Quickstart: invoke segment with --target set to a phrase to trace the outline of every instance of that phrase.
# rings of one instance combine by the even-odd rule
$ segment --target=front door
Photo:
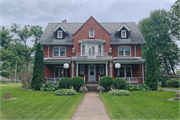
[[[96,82],[96,66],[94,65],[89,65],[88,68],[88,82]]]

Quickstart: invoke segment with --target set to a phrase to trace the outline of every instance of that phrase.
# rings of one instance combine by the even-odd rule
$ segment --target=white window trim
[[[66,57],[66,47],[62,46],[57,46],[53,47],[53,57]],[[65,56],[60,56],[60,48],[65,48]],[[54,56],[54,48],[59,48],[59,55],[58,56]]]
[[[118,46],[118,53],[117,51],[118,56],[131,56],[131,46]],[[130,55],[125,55],[125,47],[129,47],[130,49]],[[123,55],[119,55],[119,51],[120,47],[123,47],[124,51],[123,50]]]
[[[127,34],[126,36],[126,30],[121,30],[121,34],[121,38],[126,38]],[[124,37],[122,33],[125,32],[125,36]]]
[[[80,65],[80,74],[84,74],[85,72],[85,66],[84,65]],[[83,66],[83,73],[81,73],[81,66]]]
[[[62,30],[58,30],[57,33],[57,38],[63,38],[63,35],[62,32],[63,34]],[[61,34],[61,37],[59,37],[59,34]]]
[[[104,65],[100,65],[99,69],[99,73],[102,74],[104,74]],[[103,66],[103,73],[101,73],[101,68],[100,70],[101,66]]]
[[[63,76],[59,78],[65,77],[64,76],[64,70],[63,66],[55,66],[54,69],[54,78],[58,78],[60,77],[55,77],[55,68],[62,68],[63,74]]]
[[[95,34],[94,29],[89,29],[89,38],[94,38]],[[93,36],[90,36],[90,30],[93,30]]]
[[[124,77],[126,78],[127,77],[126,74],[126,67],[130,67],[131,69],[131,77],[133,77],[132,70],[132,66],[126,65],[122,65],[123,68],[124,66]],[[130,71],[129,69],[128,71]],[[120,70],[119,71],[120,73]]]

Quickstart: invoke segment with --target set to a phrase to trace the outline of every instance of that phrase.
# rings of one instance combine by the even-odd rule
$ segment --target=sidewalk
[[[72,118],[72,120],[110,120],[109,114],[108,114],[105,106],[98,92],[87,92],[84,96],[81,102],[75,112]]]
[[[180,90],[170,89],[158,88],[159,89],[163,89],[163,91],[171,91],[176,92],[180,92]]]

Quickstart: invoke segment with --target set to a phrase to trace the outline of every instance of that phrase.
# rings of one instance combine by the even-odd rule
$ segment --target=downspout
[[[142,72],[143,82],[144,84],[144,60],[142,58],[143,63],[142,64]]]

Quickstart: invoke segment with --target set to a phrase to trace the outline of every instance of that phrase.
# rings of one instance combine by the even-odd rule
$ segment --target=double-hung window
[[[119,76],[122,77],[132,77],[132,67],[130,66],[122,66],[120,69],[120,71]]]
[[[66,48],[64,47],[54,47],[53,50],[53,56],[66,56]]]
[[[57,38],[63,38],[62,30],[58,30],[57,33]]]
[[[85,45],[82,45],[82,55],[85,55]]]
[[[131,47],[129,46],[122,46],[118,47],[118,56],[131,56]]]
[[[89,32],[89,37],[92,38],[94,37],[94,29],[90,29]]]
[[[101,45],[98,45],[98,54],[101,55]]]
[[[126,38],[126,30],[121,30],[121,38]]]
[[[54,77],[64,77],[64,75],[63,70],[64,72],[63,66],[55,66],[54,69]]]

